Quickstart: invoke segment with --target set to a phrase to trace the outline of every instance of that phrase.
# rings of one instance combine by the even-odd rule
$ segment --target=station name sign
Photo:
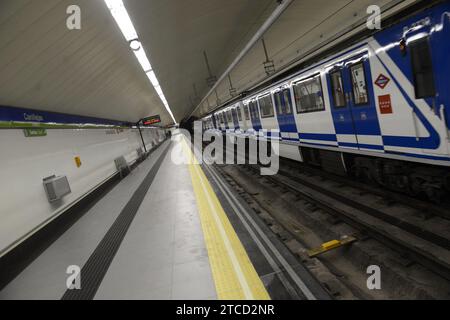
[[[157,115],[149,117],[142,119],[142,121],[143,125],[147,126],[148,125],[152,125],[156,124],[161,123],[161,120],[160,115]]]

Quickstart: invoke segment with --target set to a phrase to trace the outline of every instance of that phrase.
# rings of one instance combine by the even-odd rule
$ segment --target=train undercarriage
[[[341,175],[348,175],[362,182],[373,183],[391,190],[407,194],[415,197],[426,198],[436,203],[441,203],[450,192],[450,170],[445,167],[418,164],[410,162],[344,153],[301,147],[302,155],[305,163],[319,167],[326,171]]]

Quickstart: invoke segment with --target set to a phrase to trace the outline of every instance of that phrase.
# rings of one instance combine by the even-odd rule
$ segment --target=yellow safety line
[[[231,224],[208,180],[191,150],[184,136],[183,135],[181,141],[186,156],[189,161],[189,169],[198,207],[201,223],[217,294],[219,299],[228,300],[250,300],[254,299],[259,300],[269,300],[270,297],[264,286]]]

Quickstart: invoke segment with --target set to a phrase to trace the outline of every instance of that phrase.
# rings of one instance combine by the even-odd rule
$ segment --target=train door
[[[329,72],[328,80],[332,114],[339,146],[356,149],[362,149],[374,151],[384,151],[382,142],[381,133],[373,92],[371,80],[372,79],[370,67],[367,54],[345,61],[337,66]]]
[[[224,111],[223,110],[220,114],[221,122],[222,124],[221,128],[223,131],[227,131],[225,130],[229,129],[227,124],[226,115]]]
[[[407,43],[407,51],[406,55],[410,55],[411,61],[412,80],[416,100],[423,99],[435,115],[434,119],[429,119],[430,123],[428,126],[435,126],[436,132],[434,141],[427,146],[422,147],[423,152],[435,154],[448,154],[448,143],[444,140],[449,140],[450,134],[450,88],[448,80],[450,72],[450,62],[448,55],[450,48],[449,38],[450,32],[450,13],[446,12],[445,14],[434,17],[437,23],[441,23],[440,27],[432,28],[433,24],[430,22],[425,24],[415,32],[411,31],[405,33],[405,39]],[[418,120],[424,117],[424,111],[420,114],[416,108]],[[436,148],[432,146],[436,145],[440,146]],[[437,118],[439,122],[433,121]]]
[[[241,132],[245,131],[246,130],[246,126],[245,121],[243,114],[243,105],[240,103],[239,103],[236,108],[236,111],[239,123],[239,128]]]
[[[292,100],[289,88],[284,88],[274,94],[275,107],[281,136],[289,139],[298,140],[298,133],[293,112],[293,107]]]
[[[222,124],[221,120],[220,113],[216,113],[216,121],[217,129],[220,131],[222,131]]]
[[[252,125],[251,119],[250,116],[249,105],[247,104],[243,104],[242,102],[243,114],[245,125],[245,127],[246,133],[250,133],[251,130],[253,130]]]
[[[226,131],[231,128],[229,128],[227,113],[225,112],[227,111],[223,111],[222,113],[224,124],[225,131]]]
[[[234,123],[232,118],[231,109],[227,109],[229,110],[225,111],[225,115],[227,123],[227,129],[230,129],[227,131],[234,131]]]
[[[236,109],[234,108],[230,110],[232,111],[231,112],[234,125],[235,130],[241,129],[240,128],[239,121]]]
[[[249,102],[249,108],[252,125],[255,132],[257,134],[262,128],[259,112],[256,99],[254,100]]]
[[[433,46],[433,53],[435,56],[436,61],[440,61],[439,69],[442,71],[439,75],[439,84],[440,88],[438,89],[441,94],[441,104],[443,105],[446,123],[447,135],[450,139],[450,85],[448,79],[450,72],[450,59],[448,59],[448,54],[450,51],[450,41],[447,40],[450,38],[450,13],[446,11],[445,17],[442,22],[442,30],[433,34],[432,42]]]
[[[246,133],[251,133],[252,129],[253,131],[252,125],[251,116],[248,103],[246,104],[243,103],[242,106],[243,110],[243,114],[245,122]]]
[[[213,114],[211,117],[212,123],[212,128],[210,129],[217,129],[217,121],[216,114]]]

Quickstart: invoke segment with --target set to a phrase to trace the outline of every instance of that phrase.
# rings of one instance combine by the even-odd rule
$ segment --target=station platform
[[[127,176],[93,204],[91,208],[56,239],[0,291],[0,299],[70,299],[74,300],[95,299],[153,299],[198,300],[217,299],[236,300],[299,299],[330,299],[322,287],[248,206],[228,185],[212,166],[182,160],[194,159],[189,140],[183,134],[174,134],[171,141],[166,140]],[[80,289],[68,289],[69,270],[71,266],[80,267]]]

